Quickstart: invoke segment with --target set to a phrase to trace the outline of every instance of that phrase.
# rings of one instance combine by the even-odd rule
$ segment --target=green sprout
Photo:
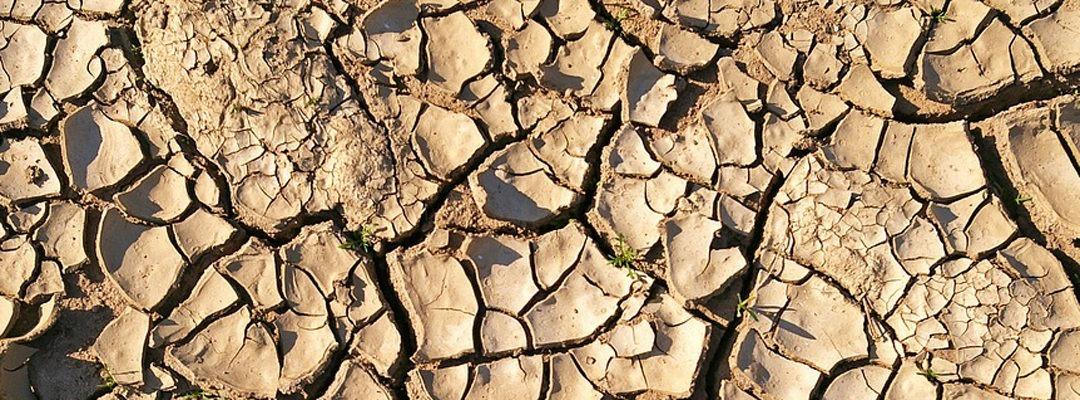
[[[609,263],[619,268],[630,268],[633,266],[633,262],[637,257],[637,251],[627,244],[625,237],[626,236],[620,235],[616,238],[614,249],[615,254],[609,261]]]
[[[953,22],[954,20],[950,17],[949,17],[944,9],[932,9],[930,16],[933,21],[939,24],[947,22]]]
[[[118,386],[118,385],[114,378],[106,371],[102,370],[101,375],[102,383],[97,386],[96,390],[100,392],[110,392]]]
[[[1022,205],[1027,202],[1032,201],[1031,197],[1024,196],[1021,194],[1017,194],[1017,195],[1014,200],[1017,205]]]
[[[364,225],[357,231],[346,233],[346,241],[339,246],[339,248],[356,251],[365,251],[370,253],[373,252],[376,238],[373,230],[370,226]]]
[[[917,374],[922,376],[930,380],[936,381],[940,381],[939,377],[940,378],[943,374],[937,372],[928,366],[927,368],[918,370]]]
[[[641,278],[641,273],[634,268],[634,262],[638,257],[638,252],[626,242],[625,236],[620,234],[616,239],[613,250],[615,254],[608,260],[609,264],[621,269],[626,269],[628,277],[636,280]]]
[[[932,369],[929,368],[925,369],[921,369],[916,373],[919,375],[926,377],[926,378],[936,380],[938,376],[938,374]]]
[[[637,14],[637,10],[636,10],[625,3],[604,3],[603,5],[612,9],[611,15],[611,19],[605,21],[605,25],[610,29],[614,31],[622,31],[622,22]]]
[[[218,399],[221,397],[211,393],[207,392],[201,389],[196,389],[189,392],[180,395],[179,399],[188,400],[197,400],[214,399]]]
[[[319,98],[313,97],[309,97],[304,103],[303,109],[309,111],[313,114],[319,113],[318,112]]]
[[[741,317],[744,313],[752,318],[754,322],[758,322],[759,320],[757,313],[750,304],[757,297],[753,294],[750,295],[745,299],[741,297],[741,294],[737,294],[738,301],[737,306],[736,317]]]
[[[610,20],[606,20],[605,19],[604,24],[609,30],[616,31],[620,31],[622,27],[617,24],[619,23]]]
[[[621,6],[617,6],[615,11],[612,15],[616,20],[620,22],[624,21],[629,18],[630,18],[632,10],[628,7],[620,5]]]

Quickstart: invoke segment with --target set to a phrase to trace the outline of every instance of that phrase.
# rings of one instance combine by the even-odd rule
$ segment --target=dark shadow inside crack
[[[1080,298],[1080,262],[1072,258],[1060,249],[1052,248],[1047,247],[1050,251],[1062,264],[1072,286],[1072,291],[1077,298]],[[1075,242],[1080,240],[1078,238]]]
[[[1047,100],[1074,90],[1079,83],[1074,81],[1080,77],[1080,73],[1064,77],[1044,77],[1025,83],[1013,82],[987,99],[966,104],[948,104],[935,102],[927,98],[923,92],[915,88],[911,78],[899,81],[882,81],[883,85],[897,98],[893,110],[893,119],[900,122],[915,124],[934,123],[942,123],[960,120],[974,122],[989,118],[1012,107],[1029,102]]]
[[[113,310],[106,302],[102,301],[102,297],[112,297],[117,301],[124,301],[115,297],[119,294],[109,288],[104,275],[96,268],[83,268],[79,274],[63,273],[65,293],[56,323],[41,336],[26,344],[39,350],[30,360],[30,377],[32,385],[41,398],[70,399],[93,398],[106,394],[100,386],[103,382],[100,365],[82,357],[72,357],[94,342],[107,324],[114,319]]]
[[[757,275],[759,269],[754,261],[759,250],[764,241],[764,232],[767,225],[770,209],[788,176],[781,174],[775,174],[762,196],[761,207],[757,214],[747,245],[743,248],[744,256],[749,262],[748,267],[744,270],[741,282],[734,282],[730,287],[739,291],[739,295],[734,299],[727,299],[735,302],[729,306],[736,310],[740,299],[745,299],[753,294]],[[740,324],[745,315],[732,312],[733,317],[719,340],[719,348],[712,359],[705,359],[706,371],[704,379],[710,394],[719,392],[721,382],[732,375],[727,362],[727,357],[734,354],[734,347],[738,334],[736,327]]]
[[[401,322],[402,316],[401,314],[396,314],[396,319],[395,317],[397,323],[398,329],[408,329],[409,324],[407,322],[403,323]],[[766,218],[760,216],[765,214],[767,210],[764,208],[768,206],[767,202],[771,202],[771,198],[767,199],[763,198],[761,202],[763,205],[763,209],[759,214],[759,218],[763,220]],[[589,195],[584,203],[588,203],[594,201],[595,196]],[[386,293],[386,288],[390,286],[382,284],[381,279],[379,285],[383,292]],[[440,207],[436,204],[432,204],[429,208],[437,211]],[[1080,247],[1080,239],[1078,239],[1073,242],[1074,246]],[[753,244],[752,242],[752,246],[756,246],[760,244],[760,236]],[[412,335],[402,334],[403,339],[408,340]],[[672,112],[668,115],[682,115],[685,113],[677,112]],[[602,237],[596,234],[595,235],[595,230],[593,230],[592,236],[596,238]],[[593,183],[585,187],[595,187],[595,181],[592,181]],[[429,213],[425,210],[425,215],[432,215],[435,212]],[[587,210],[591,207],[585,206],[582,210]],[[751,277],[747,279],[753,279],[748,270],[747,275]],[[722,356],[726,356],[720,351],[716,352]],[[385,267],[385,259],[382,259],[383,265]],[[755,231],[761,232],[759,231],[755,226]],[[754,251],[750,251],[751,255],[753,255]],[[332,377],[334,374],[326,374]],[[547,367],[545,363],[545,372]],[[993,147],[991,144],[990,148],[993,149]],[[1075,266],[1075,262],[1073,262],[1073,266]],[[389,294],[393,294],[392,290]],[[596,189],[593,189],[594,194]],[[1022,207],[1018,207],[1022,210],[1023,212]],[[720,335],[715,335],[719,338]],[[707,361],[711,358],[706,358]],[[689,103],[693,105],[693,102]],[[516,118],[516,113],[514,113],[514,114]],[[598,166],[593,168],[599,168]],[[227,205],[230,202],[226,202]],[[425,230],[422,227],[421,230]],[[690,108],[688,106],[687,110]],[[759,125],[758,123],[754,125]],[[599,165],[598,163],[594,165]],[[467,175],[466,173],[462,175]],[[413,347],[415,348],[415,343]],[[492,153],[488,153],[489,155]],[[1010,188],[1013,186],[1009,186]],[[67,187],[67,185],[64,186]],[[610,251],[607,252],[610,253]],[[545,374],[546,377],[546,371]],[[674,106],[673,109],[674,111]],[[554,226],[556,225],[551,225]],[[740,290],[742,289],[737,289]]]
[[[677,84],[680,80],[683,84],[675,100],[668,105],[667,111],[660,120],[659,128],[670,131],[677,131],[684,120],[693,120],[698,117],[698,113],[694,111],[700,107],[698,104],[700,98],[708,92],[708,86],[711,83],[688,79],[680,76],[676,78]],[[710,64],[709,69],[716,75],[716,68],[715,64]]]
[[[877,366],[868,358],[860,357],[860,358],[841,360],[834,365],[832,369],[825,374],[819,379],[810,396],[811,399],[822,399],[828,389],[836,379],[843,373],[867,366]],[[882,387],[886,389],[890,386],[886,384]],[[885,393],[879,393],[880,398]]]
[[[1034,224],[1030,213],[1019,201],[1021,194],[1007,174],[1002,160],[997,151],[997,139],[989,135],[984,135],[977,127],[972,127],[970,132],[976,148],[976,153],[983,168],[990,191],[1001,200],[1001,205],[1005,210],[1009,218],[1016,223],[1022,235],[1031,238],[1041,244],[1046,243],[1046,237]]]

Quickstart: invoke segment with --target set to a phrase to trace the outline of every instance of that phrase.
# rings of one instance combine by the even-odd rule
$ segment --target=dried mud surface
[[[522,400],[657,399],[789,400],[804,399],[1080,399],[1080,96],[1080,0],[0,0],[0,399],[499,399]]]

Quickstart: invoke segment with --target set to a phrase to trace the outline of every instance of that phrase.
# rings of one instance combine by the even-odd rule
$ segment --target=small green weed
[[[376,239],[374,231],[370,226],[364,225],[357,231],[346,233],[346,239],[344,243],[338,246],[339,248],[356,251],[365,251],[370,253],[374,251],[374,246]]]
[[[177,399],[188,400],[201,400],[216,399],[220,399],[221,397],[215,394],[207,392],[201,389],[196,389],[189,392],[180,395]]]
[[[950,17],[949,17],[944,9],[933,9],[930,15],[931,19],[936,23],[941,24],[947,22],[953,22],[954,20]]]
[[[926,378],[936,380],[938,376],[938,374],[932,369],[929,368],[925,369],[921,369],[916,373],[919,375],[926,377]]]
[[[917,374],[926,378],[932,381],[939,382],[941,377],[948,374],[938,372],[934,370],[930,367],[926,367],[928,368],[918,370]]]
[[[613,257],[608,262],[619,268],[629,268],[633,266],[633,262],[637,259],[637,251],[627,244],[625,237],[623,235],[619,235],[616,239],[613,249],[615,253]]]
[[[1016,194],[1018,195],[1014,198],[1014,202],[1018,205],[1022,205],[1027,202],[1032,201],[1032,198],[1021,194]]]
[[[612,17],[616,19],[618,22],[622,22],[631,17],[634,10],[626,6],[620,5],[616,6],[616,10],[612,13]]]
[[[96,391],[101,392],[110,392],[119,385],[117,383],[115,380],[108,372],[103,369],[101,372],[102,383],[96,387]]]
[[[621,26],[617,22],[610,20],[605,20],[603,23],[609,30],[618,32],[621,31]]]
[[[757,297],[753,293],[746,298],[744,300],[739,293],[737,296],[738,302],[737,304],[736,317],[740,317],[745,314],[749,316],[754,322],[758,322],[759,320],[757,313],[750,304]]]
[[[636,280],[642,277],[640,272],[634,268],[634,262],[638,257],[637,251],[627,243],[625,237],[620,234],[616,239],[613,247],[614,255],[607,261],[612,265],[616,267],[627,271],[627,276]]]
[[[603,3],[604,6],[612,10],[610,13],[611,19],[605,21],[605,24],[610,30],[618,32],[622,31],[622,22],[638,14],[637,10],[633,8],[626,3]]]

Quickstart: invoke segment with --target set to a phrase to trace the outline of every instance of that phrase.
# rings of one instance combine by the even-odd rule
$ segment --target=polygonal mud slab
[[[472,353],[501,353],[514,350],[552,348],[585,340],[599,333],[608,322],[617,316],[629,299],[642,295],[646,285],[606,262],[603,255],[577,224],[573,224],[528,241],[508,236],[472,236],[450,231],[438,231],[419,248],[390,254],[391,277],[397,292],[406,294],[402,300],[417,338],[418,350],[413,357],[418,363],[458,358]],[[481,338],[480,343],[474,343],[473,336]]]
[[[1076,163],[1077,150],[1080,146],[1080,134],[1074,122],[1080,118],[1075,97],[1065,96],[1054,99],[1044,107],[1009,110],[981,123],[979,127],[987,135],[993,137],[1007,179],[1016,189],[1016,203],[1031,215],[1032,222],[1043,232],[1050,236],[1051,241],[1074,257],[1080,256],[1080,248],[1075,240],[1080,237],[1080,206],[1075,196],[1070,194],[1067,188],[1080,184],[1080,168]]]
[[[1077,1],[710,1],[462,0],[157,2],[142,0],[17,1],[0,5],[0,348],[0,398],[178,398],[213,394],[231,398],[499,398],[948,399],[1080,398],[1080,367],[1074,362],[1080,318],[1072,281],[1080,240],[1072,188],[1080,183],[1080,114],[1072,92],[1080,53],[1070,34],[1080,22]]]
[[[383,377],[399,362],[401,341],[395,328],[386,326],[386,318],[392,318],[372,276],[371,261],[344,248],[345,242],[328,222],[303,229],[293,241],[274,249],[254,239],[243,245],[237,252],[214,263],[202,274],[191,292],[166,319],[157,322],[150,333],[149,346],[165,348],[167,364],[189,380],[231,393],[262,398],[301,392],[331,368],[331,360],[354,338],[380,339],[393,348],[369,350],[362,346],[350,362],[381,365]],[[342,366],[343,379],[354,380],[367,371],[346,372],[348,367]],[[358,393],[378,393],[384,390],[377,384]],[[339,384],[336,390],[349,392]]]
[[[81,189],[92,191],[112,186],[116,184],[130,173],[142,160],[142,150],[139,142],[129,127],[111,119],[100,110],[91,106],[78,109],[62,122],[63,142],[63,156],[66,161],[65,168],[73,185]]]
[[[0,194],[6,202],[20,202],[32,199],[58,195],[60,191],[60,184],[55,171],[49,162],[37,141],[31,139],[17,140],[5,140],[0,146],[0,164],[4,166],[3,171],[0,175]]]
[[[686,397],[694,390],[694,384],[703,370],[703,358],[707,351],[710,328],[707,323],[683,310],[668,296],[661,294],[639,308],[626,311],[614,326],[582,346],[545,356],[537,355],[508,356],[488,362],[465,364],[451,367],[421,368],[410,373],[407,386],[411,397],[425,399],[458,398],[498,398],[509,391],[514,397],[536,398],[545,391],[550,399],[599,399],[605,397],[604,393],[623,395],[646,392],[653,396]]]
[[[131,303],[145,310],[154,310],[176,285],[187,263],[173,244],[165,227],[150,227],[129,222],[114,208],[105,211],[99,224],[97,251],[97,256],[111,281],[116,284]]]

